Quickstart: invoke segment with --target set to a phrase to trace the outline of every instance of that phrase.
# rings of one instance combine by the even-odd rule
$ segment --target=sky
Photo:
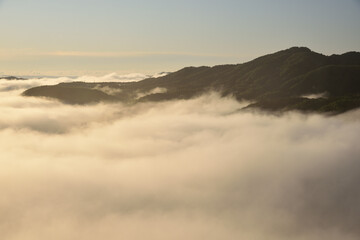
[[[165,71],[174,71],[187,66],[194,66],[242,63],[262,55],[274,52],[294,46],[306,46],[313,50],[327,55],[343,53],[349,51],[360,51],[360,0],[354,0],[218,0],[150,0],[4,0],[0,0],[0,74],[17,75],[105,75],[113,72],[122,73],[155,73]]]

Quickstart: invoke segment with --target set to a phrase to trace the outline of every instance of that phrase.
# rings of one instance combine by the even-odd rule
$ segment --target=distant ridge
[[[0,80],[25,80],[27,79],[23,78],[12,76],[0,76]]]
[[[202,94],[209,91],[218,91],[223,96],[233,96],[238,100],[248,100],[255,102],[247,108],[256,108],[269,111],[281,111],[296,110],[303,111],[340,113],[360,107],[360,52],[350,52],[339,55],[326,56],[312,51],[305,47],[293,47],[288,49],[260,57],[246,63],[233,65],[222,65],[211,67],[187,67],[159,78],[149,78],[138,82],[126,83],[84,83],[80,82],[64,83],[53,86],[46,86],[33,88],[24,92],[24,96],[38,96],[54,98],[69,104],[82,104],[95,103],[101,101],[119,101],[130,103],[149,101],[162,101],[174,99],[188,99]],[[100,89],[104,88],[117,90],[115,95],[110,95]],[[323,94],[321,98],[307,98],[306,95]],[[78,100],[79,89],[82,89],[81,101]],[[158,88],[167,90],[162,92],[151,91]]]

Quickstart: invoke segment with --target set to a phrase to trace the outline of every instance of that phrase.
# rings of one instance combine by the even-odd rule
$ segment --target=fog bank
[[[22,82],[0,81],[0,106],[0,235],[3,240],[76,239],[128,239],[135,240],[202,239],[303,240],[334,239],[355,240],[360,237],[358,226],[360,219],[360,191],[358,185],[360,181],[359,143],[360,137],[359,110],[335,117],[327,117],[319,115],[305,115],[294,112],[279,117],[258,113],[237,111],[244,105],[230,98],[220,98],[215,92],[195,99],[157,103],[143,103],[131,106],[119,104],[101,104],[89,106],[72,106],[49,100],[21,96],[26,81]]]

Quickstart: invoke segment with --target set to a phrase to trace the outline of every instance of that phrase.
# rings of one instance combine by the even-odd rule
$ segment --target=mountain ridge
[[[63,83],[53,86],[42,86],[29,89],[24,92],[24,96],[38,96],[55,98],[68,104],[82,104],[95,103],[101,101],[120,101],[128,103],[134,103],[148,101],[160,101],[176,99],[189,99],[210,91],[218,91],[223,96],[234,96],[238,101],[245,100],[256,102],[248,107],[272,111],[282,111],[293,110],[319,112],[330,112],[339,113],[360,107],[360,52],[349,52],[339,55],[334,54],[329,56],[314,52],[305,47],[293,47],[288,49],[259,57],[246,63],[238,64],[219,65],[211,67],[206,66],[196,67],[187,67],[159,78],[149,78],[138,82],[124,83],[85,83],[79,82]],[[106,87],[116,90],[118,94],[95,98],[85,96],[88,89],[93,95],[95,90],[97,96],[103,95],[101,89]],[[309,94],[318,94],[326,93],[327,97],[319,99],[309,99],[302,96]],[[83,89],[82,101],[76,100],[76,95],[79,88]],[[151,93],[156,88],[167,89],[159,93]],[[58,97],[63,94],[57,92],[67,91],[67,98]],[[144,95],[140,97],[141,93],[149,93]]]

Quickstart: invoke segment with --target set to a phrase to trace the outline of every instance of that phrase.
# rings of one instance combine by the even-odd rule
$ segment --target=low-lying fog
[[[55,101],[21,96],[21,92],[28,87],[46,83],[50,80],[0,81],[0,235],[2,240],[97,240],[101,239],[152,240],[220,240],[246,239],[253,240],[323,240],[356,240],[360,238],[360,144],[360,110],[333,117],[292,113],[277,116],[237,111],[244,105],[230,98],[222,98],[213,93],[188,101],[175,101],[159,103],[146,103],[130,106],[119,104],[101,104],[90,106],[76,106],[64,105]],[[54,79],[50,82],[60,82],[67,79]]]

